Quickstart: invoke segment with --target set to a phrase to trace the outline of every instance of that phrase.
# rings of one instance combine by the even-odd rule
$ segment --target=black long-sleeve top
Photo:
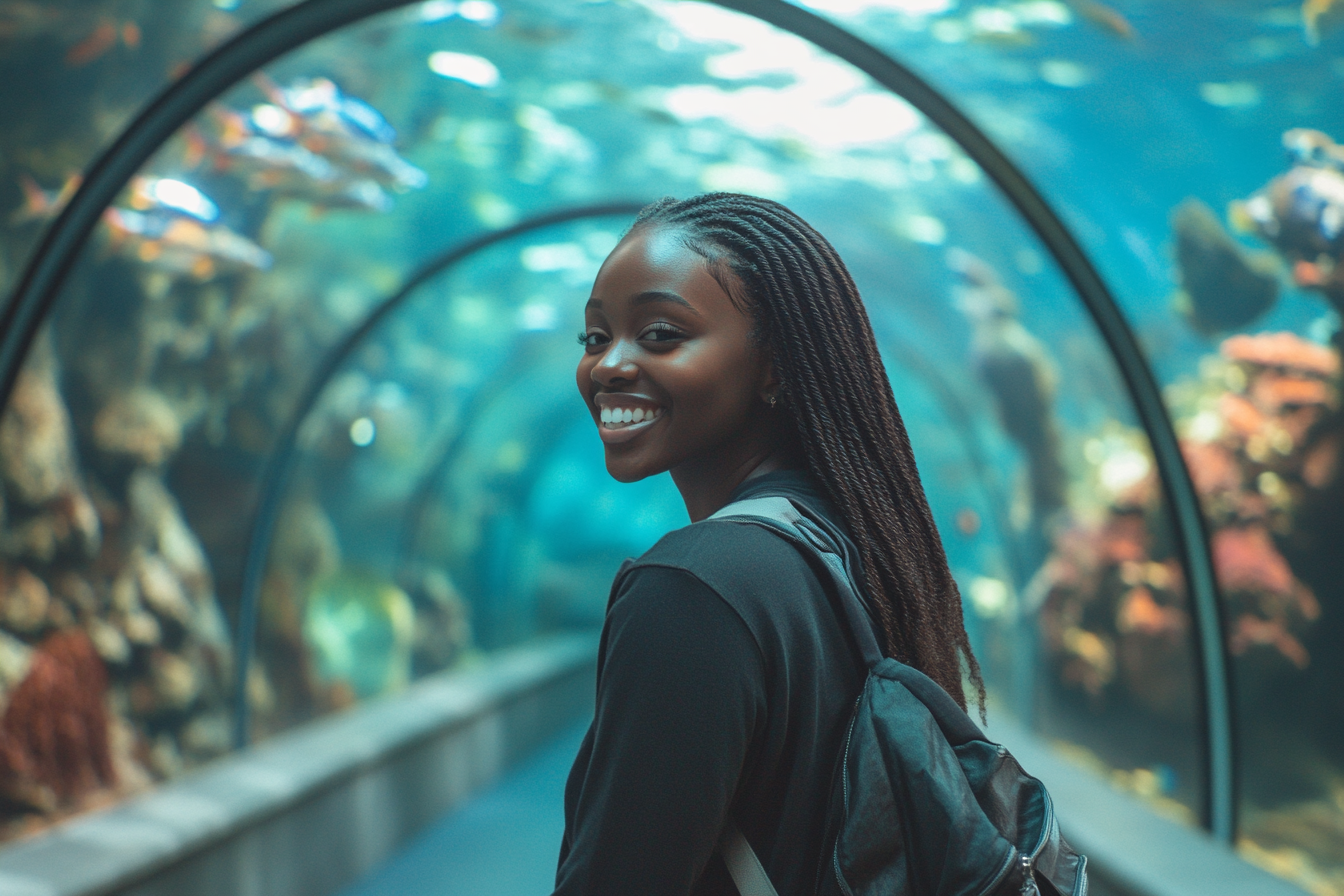
[[[668,534],[616,580],[600,644],[596,714],[571,771],[565,793],[566,828],[561,848],[555,896],[703,896],[738,893],[715,849],[728,813],[736,820],[781,896],[814,892],[820,867],[832,780],[849,715],[866,675],[862,662],[819,577],[796,548],[760,526],[707,519]],[[784,494],[800,501],[843,534],[839,517],[803,473],[782,470],[747,481],[732,499]],[[851,564],[856,563],[852,544],[841,534]]]

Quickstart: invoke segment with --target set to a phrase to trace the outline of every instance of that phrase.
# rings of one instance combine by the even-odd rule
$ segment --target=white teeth
[[[620,426],[633,423],[650,422],[661,416],[661,408],[646,409],[642,408],[601,408],[599,418],[603,425],[614,426]]]

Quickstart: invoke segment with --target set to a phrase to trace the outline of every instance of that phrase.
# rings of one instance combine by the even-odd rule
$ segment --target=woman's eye
[[[640,338],[647,341],[660,342],[668,341],[681,338],[685,335],[682,331],[668,324],[654,324],[647,329],[641,334]]]
[[[602,346],[607,341],[607,337],[602,333],[598,331],[588,331],[578,333],[578,342],[587,349],[592,349]]]

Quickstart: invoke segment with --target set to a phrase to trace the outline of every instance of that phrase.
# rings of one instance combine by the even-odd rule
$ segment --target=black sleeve
[[[765,722],[765,672],[760,650],[746,624],[720,596],[683,569],[644,566],[630,572],[606,619],[594,722],[570,777],[566,795],[566,829],[555,896],[686,896],[710,860],[748,755],[754,732]]]

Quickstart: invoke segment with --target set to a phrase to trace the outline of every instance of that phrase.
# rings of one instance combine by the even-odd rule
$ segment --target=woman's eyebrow
[[[679,305],[698,315],[699,311],[688,301],[676,293],[658,290],[649,290],[634,295],[630,301],[631,305],[639,305],[651,303],[671,303]],[[600,299],[593,297],[586,302],[585,309],[602,310],[603,304]]]
[[[691,303],[681,296],[672,292],[656,290],[650,290],[639,293],[631,298],[631,305],[663,302],[677,304],[699,314]]]

